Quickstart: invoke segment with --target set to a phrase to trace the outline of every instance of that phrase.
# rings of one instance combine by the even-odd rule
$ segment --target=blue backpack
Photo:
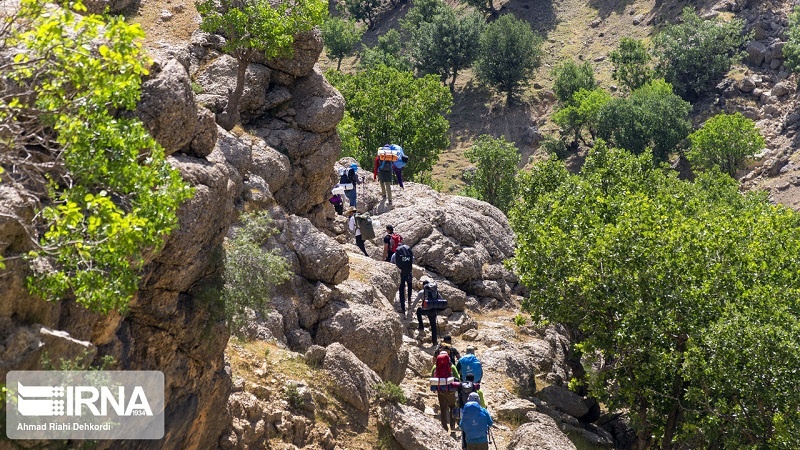
[[[470,354],[468,353],[459,360],[458,365],[459,366],[458,370],[462,380],[466,380],[467,374],[474,374],[474,383],[480,383],[482,376],[482,364],[474,354]]]

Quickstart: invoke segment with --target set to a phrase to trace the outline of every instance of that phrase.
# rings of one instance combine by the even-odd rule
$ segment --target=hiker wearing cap
[[[471,345],[466,348],[466,354],[457,361],[456,366],[464,378],[468,374],[473,374],[476,383],[481,383],[483,373],[482,370],[482,364],[475,354],[475,347]],[[466,380],[462,377],[462,381]]]
[[[455,387],[448,384],[445,389],[437,391],[440,413],[440,419],[443,429],[448,430],[448,423],[450,431],[455,431],[456,421],[455,410],[456,406],[456,396]],[[441,351],[437,356],[436,361],[431,372],[431,376],[436,379],[447,380],[458,379],[459,375],[456,366],[450,363],[449,354],[445,351]]]
[[[416,314],[420,336],[424,331],[424,327],[422,319],[423,315],[427,316],[431,327],[431,335],[432,333],[431,341],[432,345],[437,345],[437,325],[436,320],[437,314],[437,310],[433,308],[427,308],[423,309],[425,302],[422,302],[422,305],[416,309]],[[423,289],[418,292],[413,303],[409,307],[409,311],[421,301],[427,295],[427,292],[430,281],[427,277],[422,277],[421,282],[422,280]]]
[[[348,224],[350,231],[354,233],[355,237],[356,244],[359,248],[363,252],[365,256],[369,256],[365,248],[365,242],[362,236],[362,230],[356,226],[356,219],[355,214],[357,211],[355,207],[350,207],[344,214],[349,217]]]
[[[462,447],[468,450],[488,450],[488,437],[489,429],[494,422],[486,409],[480,405],[480,396],[476,391],[469,394],[467,403],[464,406],[459,424],[462,431]]]
[[[473,393],[479,394],[479,404],[485,408],[486,404],[484,400],[483,393],[480,389],[480,383],[475,383],[473,373],[465,376],[466,381],[454,383],[457,387],[457,394],[458,403],[456,411],[463,412],[463,408],[468,401],[468,396]]]

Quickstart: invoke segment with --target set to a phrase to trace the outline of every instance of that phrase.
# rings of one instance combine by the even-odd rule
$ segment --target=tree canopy
[[[567,59],[556,66],[552,71],[554,79],[553,89],[557,97],[562,104],[567,105],[571,104],[574,94],[580,90],[592,91],[597,85],[594,76],[593,68],[588,61],[579,65],[571,59]]]
[[[353,54],[356,44],[359,43],[364,32],[353,22],[349,20],[336,17],[329,17],[323,24],[321,28],[324,45],[329,56],[337,59],[337,70],[340,70],[342,59],[346,56]]]
[[[361,56],[359,67],[361,70],[374,68],[382,65],[396,69],[400,71],[408,71],[412,70],[412,63],[405,51],[400,33],[396,29],[391,29],[378,38],[378,42],[375,46],[365,48]]]
[[[687,156],[691,163],[702,169],[718,168],[733,177],[739,169],[743,167],[746,159],[753,156],[764,148],[765,141],[756,127],[754,122],[737,112],[733,114],[719,114],[706,121],[701,128],[689,135],[689,139],[692,144]]]
[[[495,138],[489,135],[481,135],[465,153],[466,158],[476,166],[476,170],[469,176],[465,193],[469,196],[485,201],[495,206],[504,212],[508,212],[516,193],[516,176],[521,157],[515,145],[502,138]]]
[[[652,58],[647,49],[642,41],[626,37],[622,37],[618,47],[608,55],[614,67],[612,75],[613,79],[619,82],[630,91],[637,89],[650,81],[653,77],[653,69],[649,66]]]
[[[449,145],[448,133],[449,123],[445,117],[452,105],[452,95],[434,74],[417,78],[410,72],[401,71],[387,66],[380,65],[354,74],[343,74],[333,71],[326,72],[326,76],[346,99],[346,111],[353,119],[360,147],[354,155],[362,167],[372,167],[377,148],[389,142],[402,146],[409,157],[408,163],[403,170],[404,177],[413,180],[418,176],[431,171],[441,151]]]
[[[628,409],[637,434],[639,448],[792,448],[800,445],[798,401],[800,377],[800,302],[800,214],[783,207],[771,205],[762,193],[741,194],[734,179],[713,170],[702,174],[693,183],[679,180],[675,172],[656,167],[649,155],[635,156],[599,142],[591,150],[579,175],[570,175],[559,160],[541,163],[521,179],[518,199],[509,216],[517,237],[517,252],[511,265],[531,293],[522,306],[536,319],[568,324],[579,338],[576,347],[589,371],[587,382],[591,393],[613,410]]]

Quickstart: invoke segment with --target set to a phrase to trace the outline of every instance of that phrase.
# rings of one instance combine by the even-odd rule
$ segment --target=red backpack
[[[452,377],[451,363],[449,355],[446,353],[437,355],[436,361],[435,376],[437,378],[447,378]]]
[[[392,253],[396,252],[397,248],[402,244],[402,236],[397,233],[392,233],[390,236],[389,249],[390,253]]]

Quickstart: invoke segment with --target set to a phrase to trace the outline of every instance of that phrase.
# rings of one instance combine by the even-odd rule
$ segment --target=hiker
[[[334,207],[335,211],[336,211],[337,215],[343,215],[343,202],[341,196],[338,194],[333,194],[329,201]]]
[[[340,170],[340,177],[339,186],[343,186],[345,194],[349,200],[349,206],[355,207],[357,202],[357,192],[356,188],[357,184],[363,183],[357,175],[358,167],[356,163],[352,163],[349,168]]]
[[[386,234],[383,239],[384,245],[383,260],[387,262],[391,262],[391,258],[397,249],[402,243],[402,237],[399,233],[394,233],[394,229],[392,225],[385,226]]]
[[[365,244],[361,227],[358,226],[356,219],[356,213],[357,211],[355,207],[350,207],[345,214],[349,217],[348,224],[350,231],[354,233],[356,245],[361,249],[365,256],[369,256],[365,248]]]
[[[467,374],[473,374],[476,382],[480,384],[482,377],[482,364],[475,354],[475,348],[471,345],[466,348],[466,354],[457,361],[456,365],[463,378]]]
[[[436,321],[437,313],[437,309],[432,307],[430,303],[426,301],[427,297],[431,295],[429,287],[431,284],[427,277],[423,277],[422,280],[423,289],[418,292],[413,304],[409,309],[413,308],[413,306],[419,303],[421,298],[423,300],[421,305],[416,310],[416,315],[418,323],[420,336],[424,331],[424,326],[422,320],[422,316],[424,315],[428,317],[430,323],[432,336],[431,341],[432,345],[436,345],[437,341],[437,325]],[[435,295],[438,295],[438,289]]]
[[[456,407],[456,393],[449,384],[442,390],[437,390],[437,394],[440,411],[440,418],[443,429],[448,430],[448,423],[450,431],[455,431],[456,419],[454,416],[454,410]],[[447,379],[451,377],[458,379],[459,375],[455,366],[450,363],[449,355],[446,351],[442,351],[437,355],[436,362],[431,372],[432,377],[438,379]]]
[[[452,336],[448,335],[443,336],[442,341],[436,349],[437,350],[433,353],[437,355],[442,350],[446,350],[450,356],[451,362],[457,366],[458,361],[461,357],[458,351],[452,344]],[[458,373],[461,373],[460,368]]]
[[[393,161],[388,159],[384,160],[381,160],[381,149],[379,149],[379,154],[375,156],[375,161],[373,171],[373,181],[379,178],[383,200],[388,198],[388,204],[392,206],[392,194],[391,190],[393,169]]]
[[[400,302],[401,313],[405,316],[406,312],[406,290],[410,310],[412,298],[412,283],[413,279],[412,270],[413,262],[414,258],[412,250],[406,245],[402,243],[396,250],[390,259],[390,262],[395,263],[400,270],[399,303]]]
[[[463,412],[463,408],[468,401],[468,396],[475,391],[479,396],[479,404],[486,409],[486,404],[483,395],[483,393],[480,389],[480,383],[476,383],[474,380],[474,374],[469,374],[465,376],[459,372],[461,376],[466,378],[466,380],[459,383],[454,383],[457,387],[458,408]]]
[[[480,403],[480,395],[476,392],[469,393],[468,400],[462,409],[459,425],[462,430],[462,448],[469,450],[488,450],[488,437],[489,429],[492,425],[493,421],[488,411]]]
[[[392,150],[398,151],[399,155],[398,160],[393,162],[392,168],[395,175],[397,179],[399,187],[404,190],[404,185],[403,181],[402,172],[403,167],[407,164],[408,158],[404,153],[403,149],[399,145],[392,144],[388,146]]]

